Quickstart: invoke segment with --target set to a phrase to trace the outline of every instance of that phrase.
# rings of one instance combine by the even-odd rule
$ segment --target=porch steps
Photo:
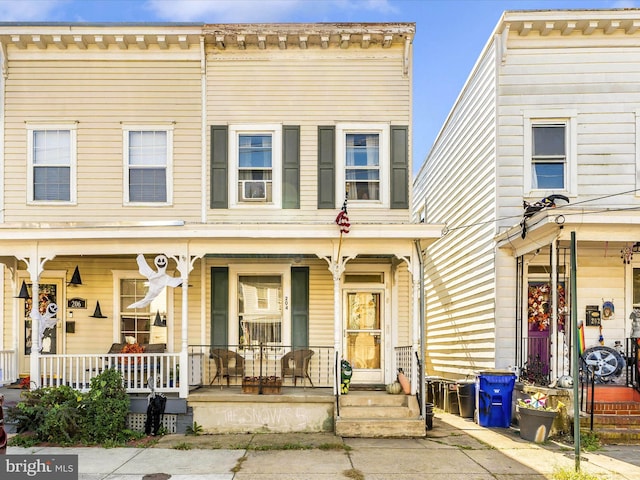
[[[340,397],[340,416],[336,419],[335,428],[336,435],[346,437],[381,438],[426,437],[425,420],[419,418],[420,411],[416,397],[408,395],[392,395],[385,392],[371,391],[350,391],[349,393]]]
[[[609,444],[619,444],[640,445],[640,393],[631,388],[623,386],[596,386],[594,397],[593,413],[594,411],[593,428],[602,443]],[[580,422],[582,432],[589,431],[591,424],[591,414],[582,414]],[[587,411],[590,407],[590,397],[587,404]]]

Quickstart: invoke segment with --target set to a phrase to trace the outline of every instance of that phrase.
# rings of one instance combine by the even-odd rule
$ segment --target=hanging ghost
[[[162,291],[166,286],[177,287],[183,284],[181,277],[171,277],[166,272],[168,261],[166,255],[157,255],[153,261],[158,271],[154,271],[147,263],[143,255],[139,254],[136,259],[139,267],[140,274],[148,278],[149,284],[149,288],[147,293],[144,298],[128,306],[127,308],[141,308],[151,303]]]
[[[58,311],[58,307],[56,303],[49,303],[46,309],[44,314],[40,314],[37,308],[32,308],[30,313],[30,317],[34,320],[38,320],[39,328],[39,335],[41,351],[43,348],[43,344],[44,334],[46,330],[50,328],[54,328],[57,324],[58,319],[54,317],[56,317]]]

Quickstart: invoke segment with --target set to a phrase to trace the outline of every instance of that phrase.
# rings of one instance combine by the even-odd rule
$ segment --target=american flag
[[[345,200],[340,211],[337,216],[335,221],[339,228],[341,233],[348,234],[349,232],[350,224],[347,212],[347,199],[345,196]]]

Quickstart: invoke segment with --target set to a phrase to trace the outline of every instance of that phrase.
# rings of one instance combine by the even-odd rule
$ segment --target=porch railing
[[[283,372],[283,359],[288,353],[301,348],[288,345],[275,345],[271,344],[247,345],[219,344],[221,345],[192,345],[188,347],[190,382],[191,386],[217,386],[221,387],[242,385],[243,378],[248,377],[262,378],[273,377],[281,379],[283,386],[318,387],[333,387],[335,381],[334,346],[311,346],[303,348],[313,352],[309,359],[306,370],[300,371],[304,366],[296,365],[297,372],[290,371]],[[221,361],[221,357],[227,359]]]
[[[627,338],[626,341],[625,351],[626,363],[626,369],[627,385],[632,386],[637,390],[640,391],[640,339],[636,338]]]
[[[0,385],[10,384],[16,381],[18,377],[17,366],[17,359],[16,352],[12,350],[0,350]]]
[[[150,377],[154,383],[156,392],[179,392],[180,372],[179,363],[180,353],[147,353],[121,354],[78,354],[46,355],[40,356],[41,387],[50,387],[66,385],[83,392],[90,388],[91,379],[106,369],[112,368],[118,370],[123,376],[125,387],[128,393],[148,393],[149,389],[147,383]]]
[[[522,339],[524,364],[519,366],[520,372],[520,378],[536,385],[543,386],[549,385],[550,381],[550,339],[547,337],[523,337]]]

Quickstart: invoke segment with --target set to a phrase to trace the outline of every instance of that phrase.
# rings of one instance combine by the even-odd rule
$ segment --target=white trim
[[[28,205],[77,205],[77,122],[73,121],[71,122],[43,123],[27,123],[27,186],[26,191],[27,197],[26,201]],[[34,162],[33,151],[34,142],[33,139],[34,132],[51,131],[54,130],[69,131],[69,158],[70,178],[69,193],[70,197],[69,201],[50,201],[34,200],[33,177]]]
[[[228,148],[229,170],[229,208],[275,208],[280,209],[282,204],[282,124],[241,124],[239,125],[229,125],[229,143]],[[238,201],[238,156],[239,152],[238,145],[238,139],[240,134],[272,134],[272,202],[248,202],[244,203]]]
[[[344,193],[346,160],[346,135],[350,133],[375,133],[379,134],[379,146],[380,196],[380,200],[365,200],[349,199],[349,205],[361,208],[374,208],[378,209],[382,208],[389,209],[390,183],[389,173],[390,157],[390,125],[387,123],[343,123],[336,125],[336,184],[337,188],[336,203],[335,207],[340,208],[344,200]]]
[[[123,205],[128,206],[171,206],[173,203],[173,156],[174,151],[173,140],[174,124],[146,124],[142,125],[134,124],[122,124],[123,144],[123,152],[122,156],[123,166]],[[129,133],[134,131],[147,132],[166,132],[166,139],[167,143],[166,148],[166,202],[130,202],[129,197]]]
[[[564,193],[570,196],[576,196],[578,187],[577,168],[577,109],[548,109],[547,110],[527,111],[523,112],[523,193],[525,197],[541,197],[553,193]],[[565,189],[551,191],[544,189],[532,189],[532,125],[551,124],[565,124],[566,129],[565,133],[566,137],[565,145],[566,149],[565,176]]]
[[[232,345],[239,345],[238,311],[238,277],[241,275],[280,275],[282,278],[282,331],[281,333],[283,345],[291,345],[291,264],[229,264],[229,306],[228,329],[228,342]]]
[[[635,171],[635,196],[640,198],[640,110],[636,110],[635,113]]]

